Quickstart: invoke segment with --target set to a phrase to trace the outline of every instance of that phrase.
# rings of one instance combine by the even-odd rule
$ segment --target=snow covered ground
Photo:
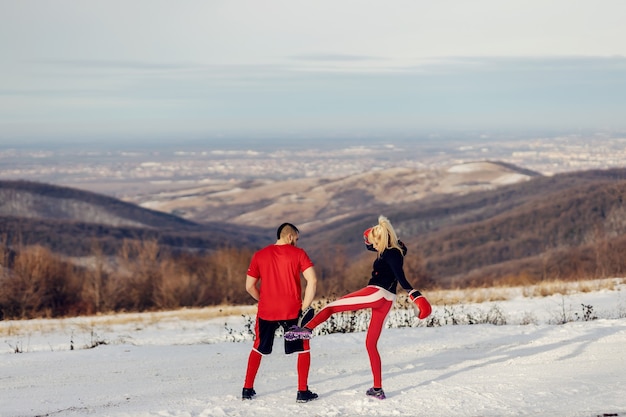
[[[247,358],[252,342],[245,329],[250,317],[238,313],[209,319],[194,317],[188,311],[79,318],[58,320],[0,321],[0,417],[29,416],[117,416],[162,417],[213,416],[268,417],[296,415],[326,417],[351,416],[626,416],[626,286],[622,284],[610,290],[535,298],[519,295],[507,301],[457,306],[435,306],[433,314],[444,322],[444,317],[475,315],[498,309],[506,319],[507,325],[493,324],[426,326],[384,329],[379,345],[383,360],[383,382],[388,398],[382,402],[363,395],[372,382],[362,332],[316,336],[312,341],[310,388],[321,396],[316,402],[296,404],[296,358],[282,353],[282,338],[277,338],[273,354],[264,358],[255,387],[258,395],[252,402],[240,399]]]

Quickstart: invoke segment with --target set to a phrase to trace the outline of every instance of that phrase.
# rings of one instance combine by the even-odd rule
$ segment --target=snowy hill
[[[282,339],[277,337],[274,353],[264,358],[256,384],[257,399],[243,402],[240,397],[247,357],[252,343],[247,331],[253,307],[213,309],[76,318],[59,320],[2,321],[0,327],[3,345],[0,355],[0,416],[100,416],[177,417],[301,415],[327,417],[350,416],[564,416],[573,417],[626,416],[625,380],[626,368],[626,306],[624,281],[619,279],[614,287],[545,297],[532,296],[528,289],[513,289],[507,300],[473,304],[434,305],[433,316],[440,318],[438,327],[427,327],[420,321],[415,327],[385,328],[379,346],[383,359],[383,382],[388,398],[383,401],[367,398],[363,393],[372,384],[362,332],[319,335],[313,338],[310,386],[321,398],[305,405],[295,403],[296,376],[295,357],[282,354]],[[497,309],[508,324],[449,325],[443,317],[478,317]],[[404,312],[395,308],[388,324],[392,325]]]

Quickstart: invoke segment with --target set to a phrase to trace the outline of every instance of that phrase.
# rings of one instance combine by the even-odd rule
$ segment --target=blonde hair
[[[371,228],[368,239],[373,245],[376,250],[380,253],[387,249],[394,248],[398,249],[402,253],[404,253],[398,241],[397,235],[389,219],[382,215],[380,215],[378,219],[378,224]]]

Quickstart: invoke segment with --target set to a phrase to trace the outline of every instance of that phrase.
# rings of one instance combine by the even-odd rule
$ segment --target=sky
[[[545,297],[516,296],[510,300],[474,305],[434,306],[433,318],[455,317],[462,322],[464,313],[479,317],[497,307],[508,324],[445,325],[440,327],[423,327],[385,328],[378,343],[383,365],[383,386],[388,397],[382,401],[364,396],[372,381],[365,348],[365,332],[316,335],[312,338],[309,386],[320,398],[307,404],[296,404],[296,357],[284,355],[281,335],[275,339],[273,354],[264,357],[255,384],[256,398],[250,401],[240,400],[246,364],[252,344],[251,336],[242,337],[245,320],[240,314],[206,320],[195,310],[109,316],[40,320],[0,321],[0,416],[40,416],[71,417],[88,416],[129,417],[237,417],[314,416],[321,417],[374,416],[485,417],[523,416],[528,417],[563,416],[572,417],[625,416],[626,325],[623,283],[612,289]],[[581,304],[592,308],[589,321],[580,319]],[[403,310],[392,309],[390,325]],[[572,318],[564,324],[556,324],[564,317]]]
[[[228,0],[93,0],[0,0],[0,147],[23,141],[178,140],[194,138],[359,138],[421,135],[425,132],[448,130],[626,129],[626,89],[626,3],[622,0],[428,0],[360,1]]]

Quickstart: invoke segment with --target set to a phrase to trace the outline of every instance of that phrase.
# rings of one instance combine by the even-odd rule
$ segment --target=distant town
[[[425,141],[371,141],[361,145],[352,140],[344,147],[338,142],[326,147],[323,143],[303,142],[285,147],[266,145],[257,148],[248,145],[221,147],[215,144],[157,145],[130,149],[62,147],[44,150],[33,147],[0,148],[0,180],[29,180],[84,189],[121,198],[132,195],[208,184],[215,182],[268,179],[278,180],[307,177],[334,178],[371,170],[379,170],[395,167],[406,167],[420,170],[444,169],[448,166],[471,161],[490,160],[506,162],[547,175],[576,170],[601,169],[624,166],[626,159],[626,136],[595,134],[525,139],[500,139],[487,137],[464,141],[440,141],[435,138]]]

